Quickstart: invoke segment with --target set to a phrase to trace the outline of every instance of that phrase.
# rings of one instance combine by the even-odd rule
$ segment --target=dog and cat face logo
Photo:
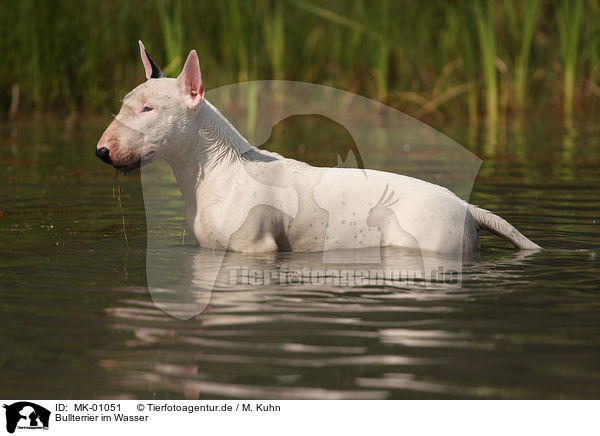
[[[8,405],[4,405],[6,417],[6,429],[10,434],[14,433],[16,429],[48,429],[51,412],[45,408],[32,402],[21,401]]]

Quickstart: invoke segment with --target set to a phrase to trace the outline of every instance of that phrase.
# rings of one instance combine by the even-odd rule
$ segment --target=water
[[[558,122],[529,122],[523,131],[510,130],[495,154],[480,146],[472,149],[485,159],[470,201],[504,216],[547,250],[531,254],[520,253],[494,236],[481,236],[483,252],[465,262],[461,289],[416,289],[382,286],[304,288],[300,286],[217,286],[204,314],[184,322],[156,308],[146,286],[146,237],[144,209],[138,173],[119,178],[130,251],[126,248],[119,205],[112,195],[113,171],[93,156],[94,146],[105,124],[90,122],[73,132],[32,123],[0,129],[0,211],[0,319],[0,396],[6,398],[131,398],[136,399],[263,398],[597,398],[600,394],[599,244],[600,213],[598,167],[600,160],[600,124],[583,126],[578,136],[565,135]],[[327,143],[327,129],[313,128],[296,121],[272,144],[285,154],[320,164],[321,153],[308,145],[320,139]],[[232,261],[274,267],[312,262],[305,254],[283,253],[275,255],[231,257]],[[471,143],[468,130],[451,125],[440,129],[462,143]],[[181,259],[193,259],[197,250],[188,239],[181,246]],[[398,156],[383,156],[392,170]]]

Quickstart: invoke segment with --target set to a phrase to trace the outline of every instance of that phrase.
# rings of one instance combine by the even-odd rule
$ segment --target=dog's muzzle
[[[112,164],[112,161],[109,155],[109,150],[105,147],[101,147],[96,150],[96,156],[102,160],[104,162],[108,164]]]

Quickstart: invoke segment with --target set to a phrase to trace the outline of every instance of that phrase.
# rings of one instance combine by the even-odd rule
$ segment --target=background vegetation
[[[314,0],[258,1],[229,0],[211,1],[124,0],[120,1],[59,1],[25,0],[1,3],[0,10],[0,50],[3,68],[0,77],[0,113],[3,118],[34,113],[57,113],[61,115],[114,111],[125,92],[144,79],[139,57],[137,43],[140,38],[168,75],[177,75],[189,49],[197,48],[207,89],[234,82],[256,79],[285,79],[315,82],[353,91],[386,102],[419,117],[467,117],[473,122],[483,118],[493,127],[504,115],[552,110],[569,118],[578,111],[589,113],[600,103],[600,0],[554,0],[400,1],[332,0],[318,3]]]

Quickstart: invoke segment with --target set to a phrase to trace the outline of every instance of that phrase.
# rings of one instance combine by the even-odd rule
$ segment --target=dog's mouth
[[[113,165],[114,167],[124,175],[134,170],[142,167],[149,163],[153,159],[155,152],[153,151],[149,151],[140,158],[139,160],[132,164],[119,166]]]
[[[142,157],[138,162],[139,167],[142,167],[152,161],[154,157],[156,151],[152,150],[142,156]]]

